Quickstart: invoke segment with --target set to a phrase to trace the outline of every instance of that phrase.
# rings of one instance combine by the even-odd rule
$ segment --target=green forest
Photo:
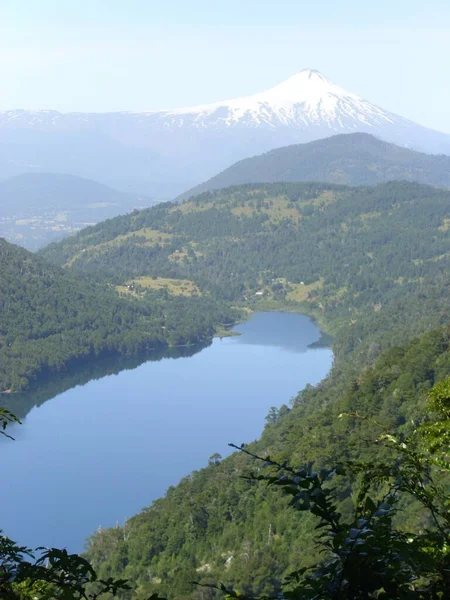
[[[172,346],[186,346],[210,341],[217,327],[233,322],[236,313],[223,303],[214,302],[209,298],[168,297],[164,291],[154,292],[143,301],[120,297],[112,288],[89,277],[76,277],[61,268],[52,266],[29,252],[0,239],[0,315],[0,391],[5,392],[5,402],[14,411],[16,393],[44,384],[57,373],[70,373],[87,361],[117,355],[128,356],[141,355]]]
[[[450,1],[302,1],[0,0],[0,563],[0,600],[450,600]]]

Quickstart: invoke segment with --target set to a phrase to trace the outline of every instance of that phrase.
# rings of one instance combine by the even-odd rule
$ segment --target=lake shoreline
[[[90,355],[77,357],[65,364],[65,369],[55,371],[44,369],[37,375],[27,390],[5,390],[0,392],[5,400],[2,405],[20,418],[25,417],[20,405],[15,407],[15,400],[20,399],[21,405],[24,397],[44,398],[38,405],[70,389],[71,385],[64,385],[64,381],[70,382],[80,380],[82,381],[73,385],[84,385],[93,379],[99,378],[94,376],[83,380],[83,372],[98,371],[101,379],[101,369],[103,365],[114,365],[113,371],[106,370],[103,376],[109,376],[112,372],[119,373],[123,370],[133,369],[148,361],[170,358],[180,350],[188,353],[192,350],[198,352],[212,343],[214,339],[224,339],[241,335],[235,328],[251,319],[253,315],[262,312],[289,313],[307,316],[317,327],[321,333],[321,337],[310,347],[328,347],[332,350],[333,337],[327,330],[328,323],[313,312],[308,312],[304,306],[296,305],[279,301],[268,301],[260,300],[257,305],[251,306],[247,304],[235,307],[240,311],[240,317],[230,325],[219,325],[212,336],[194,343],[178,345],[161,344],[157,347],[150,347],[132,354],[113,351],[94,356]],[[58,382],[62,385],[60,391],[46,393],[47,388],[57,387]],[[123,362],[123,369],[119,366]]]

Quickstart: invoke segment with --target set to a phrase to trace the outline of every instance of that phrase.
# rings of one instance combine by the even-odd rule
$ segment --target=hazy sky
[[[434,128],[450,132],[450,2],[446,0],[362,0],[0,0],[0,110],[15,108],[51,108],[63,111],[143,110],[184,106],[221,100],[257,92],[269,88],[304,68],[318,69],[336,83],[387,109]]]

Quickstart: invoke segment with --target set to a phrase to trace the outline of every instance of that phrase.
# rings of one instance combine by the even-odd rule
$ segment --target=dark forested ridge
[[[41,258],[0,238],[0,392],[23,390],[56,372],[70,372],[75,365],[89,359],[118,354],[133,355],[168,346],[194,344],[210,340],[217,325],[232,320],[231,310],[206,298],[196,299],[167,297],[164,293],[155,291],[144,302],[129,298],[120,298],[114,290],[85,277],[75,277],[63,269],[48,264]],[[14,409],[14,393],[8,399],[8,405]]]
[[[304,144],[298,144],[280,148],[258,156],[241,160],[205,182],[180,195],[179,199],[185,199],[213,189],[222,189],[229,186],[251,183],[270,182],[316,181],[352,185],[372,185],[393,180],[401,180],[414,181],[439,187],[450,188],[450,157],[445,155],[430,155],[418,152],[386,142],[366,133],[355,133],[338,135]]]

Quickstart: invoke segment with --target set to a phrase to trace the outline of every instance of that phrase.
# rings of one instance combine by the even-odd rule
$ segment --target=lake
[[[135,368],[121,371],[72,388],[30,410],[21,424],[8,429],[15,441],[0,439],[4,485],[0,493],[1,526],[7,535],[21,544],[65,547],[74,552],[81,551],[88,536],[100,526],[107,527],[123,522],[149,504],[191,471],[206,466],[211,455],[217,452],[224,456],[229,453],[228,443],[250,442],[261,434],[269,408],[286,403],[307,384],[316,384],[326,376],[332,364],[332,351],[320,344],[321,332],[308,317],[292,313],[260,312],[233,328],[242,335],[213,340],[212,344],[192,356],[146,362]]]

